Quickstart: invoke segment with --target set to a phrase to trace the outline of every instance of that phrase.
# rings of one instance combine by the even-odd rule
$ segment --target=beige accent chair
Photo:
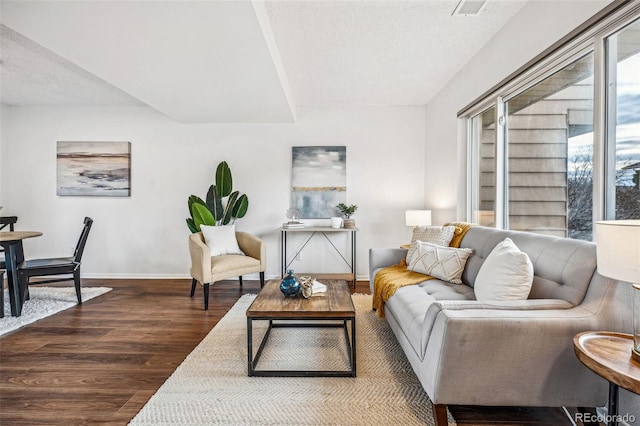
[[[211,256],[209,247],[205,244],[203,234],[200,232],[189,235],[189,248],[191,260],[191,266],[190,273],[192,277],[191,297],[194,296],[197,281],[204,286],[204,309],[208,311],[209,291],[209,286],[220,280],[238,276],[240,286],[242,286],[242,275],[252,273],[259,272],[261,289],[264,285],[264,272],[266,268],[266,244],[260,239],[250,234],[243,232],[236,232],[236,237],[239,247],[247,256],[234,254],[217,256]]]

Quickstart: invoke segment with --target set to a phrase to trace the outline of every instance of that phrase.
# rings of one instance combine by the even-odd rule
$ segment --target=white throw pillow
[[[244,255],[238,245],[235,232],[235,225],[225,225],[215,226],[201,225],[201,230],[205,240],[205,244],[209,247],[212,257],[215,256],[231,254],[237,254]]]
[[[527,254],[522,251],[507,237],[493,249],[480,268],[474,283],[474,292],[478,301],[493,301],[526,300],[530,292],[534,275],[533,266]]]
[[[416,250],[411,263],[408,265],[408,269],[425,274],[456,284],[462,284],[461,276],[468,258],[474,251],[467,248],[460,248],[446,247],[426,242],[417,241]]]
[[[453,238],[455,231],[455,226],[418,226],[414,228],[412,235],[411,244],[406,257],[407,264],[410,264],[415,253],[417,241],[426,242],[442,246],[448,246]]]

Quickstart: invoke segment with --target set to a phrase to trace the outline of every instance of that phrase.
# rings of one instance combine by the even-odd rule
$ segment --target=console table
[[[335,279],[351,281],[355,289],[356,277],[356,233],[360,230],[357,228],[333,228],[326,226],[307,226],[299,228],[280,228],[281,232],[281,275],[284,276],[288,268],[309,242],[316,236],[321,236],[326,239],[350,269],[350,273],[325,273],[321,274],[301,273],[301,275],[312,275],[317,278]],[[292,258],[288,262],[287,251],[287,235],[290,233],[306,233],[308,236],[300,248],[295,253]],[[329,236],[337,233],[343,234],[346,233],[350,237],[351,255],[349,261],[335,245]]]
[[[574,336],[574,351],[579,360],[588,368],[609,382],[609,389],[608,414],[609,420],[608,425],[613,426],[618,425],[618,387],[620,386],[632,392],[640,394],[640,364],[631,358],[631,350],[634,338],[629,334],[601,331],[596,332],[584,332]]]

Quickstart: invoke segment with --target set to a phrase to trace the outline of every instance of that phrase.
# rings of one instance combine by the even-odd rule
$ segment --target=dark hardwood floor
[[[221,282],[212,287],[209,311],[203,311],[202,290],[199,286],[195,298],[189,298],[190,280],[111,280],[85,279],[82,286],[106,286],[114,288],[109,293],[0,337],[0,425],[107,424],[126,425],[175,369],[244,293],[255,293],[260,289],[257,281],[245,281],[242,289],[237,282]],[[450,407],[459,425],[571,425],[570,421],[561,409]],[[368,281],[358,282],[356,292],[369,293]]]

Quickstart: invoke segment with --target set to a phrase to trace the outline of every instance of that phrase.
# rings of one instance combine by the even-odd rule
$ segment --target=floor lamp
[[[614,220],[612,221],[598,221],[595,225],[595,238],[597,250],[597,270],[602,275],[617,280],[631,283],[634,289],[633,294],[633,339],[632,358],[640,363],[640,220]]]

